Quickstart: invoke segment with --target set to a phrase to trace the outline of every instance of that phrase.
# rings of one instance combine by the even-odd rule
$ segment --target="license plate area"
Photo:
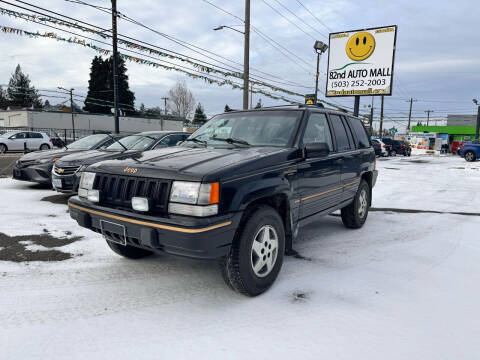
[[[62,187],[62,179],[54,178],[53,177],[52,182],[55,188],[57,188],[61,189]]]
[[[106,240],[112,242],[126,246],[126,229],[123,225],[104,220],[100,220],[100,226],[102,234]]]

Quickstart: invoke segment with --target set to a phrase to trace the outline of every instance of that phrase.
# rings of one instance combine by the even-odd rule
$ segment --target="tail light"
[[[383,148],[386,148],[385,144],[384,146],[383,144]]]
[[[401,147],[399,148],[404,149],[405,147],[405,145],[401,145]]]
[[[52,143],[52,139],[50,138],[49,137],[49,142]]]

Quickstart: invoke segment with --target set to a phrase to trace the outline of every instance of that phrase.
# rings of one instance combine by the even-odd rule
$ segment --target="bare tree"
[[[195,107],[195,101],[194,97],[192,93],[188,88],[185,79],[177,82],[173,88],[169,90],[169,94],[168,94],[171,112],[176,115],[184,118],[188,118],[193,111]]]

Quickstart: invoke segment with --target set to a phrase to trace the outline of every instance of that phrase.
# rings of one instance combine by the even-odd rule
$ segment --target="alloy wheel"
[[[251,255],[251,265],[254,272],[257,277],[265,277],[271,272],[275,265],[278,253],[278,246],[279,246],[277,233],[273,227],[269,225],[263,225],[256,234],[252,244]]]
[[[365,189],[362,189],[359,196],[359,201],[358,214],[360,218],[363,218],[365,215],[367,211],[368,206],[367,193]]]

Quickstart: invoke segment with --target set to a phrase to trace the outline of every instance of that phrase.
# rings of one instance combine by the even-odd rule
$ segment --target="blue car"
[[[458,150],[458,154],[462,157],[465,158],[466,161],[471,162],[475,161],[480,158],[480,142],[479,140],[475,140],[472,142],[467,142],[464,146],[464,147]]]

